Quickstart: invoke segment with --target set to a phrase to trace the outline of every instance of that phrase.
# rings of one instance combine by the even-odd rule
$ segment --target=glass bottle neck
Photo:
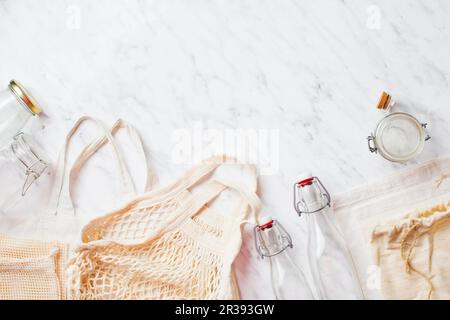
[[[263,257],[270,257],[276,255],[285,250],[292,247],[292,240],[290,236],[284,228],[274,219],[268,227],[258,226],[255,229],[255,233],[256,247],[259,254]]]
[[[295,184],[294,195],[294,205],[296,210],[299,215],[313,213],[320,211],[330,205],[330,197],[328,193],[318,178],[312,178],[312,180],[307,183],[299,183]]]

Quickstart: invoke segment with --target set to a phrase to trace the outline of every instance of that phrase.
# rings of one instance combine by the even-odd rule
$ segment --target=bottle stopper
[[[297,181],[297,185],[301,186],[302,187],[307,185],[311,185],[313,180],[314,180],[312,173],[308,171],[305,171],[298,176]]]
[[[259,228],[262,230],[270,228],[273,226],[273,220],[271,216],[264,216],[260,218]]]

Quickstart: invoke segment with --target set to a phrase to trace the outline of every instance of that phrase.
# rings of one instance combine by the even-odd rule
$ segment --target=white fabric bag
[[[429,209],[397,221],[377,226],[373,233],[372,238],[378,266],[380,267],[380,276],[382,293],[386,299],[445,299],[450,300],[450,201],[435,206]]]
[[[372,183],[357,188],[336,196],[333,205],[337,219],[349,247],[362,285],[365,298],[370,299],[382,299],[383,297],[391,299],[402,299],[407,297],[399,293],[392,292],[393,287],[409,288],[409,290],[417,290],[408,297],[412,299],[428,299],[429,291],[428,284],[413,273],[407,276],[392,277],[391,281],[396,281],[401,278],[409,280],[403,284],[394,283],[395,287],[386,282],[387,273],[384,264],[380,264],[379,249],[380,244],[377,239],[377,233],[388,230],[386,234],[393,234],[394,228],[405,221],[409,223],[428,210],[441,204],[447,204],[450,199],[450,179],[447,179],[450,171],[450,156],[425,163],[415,167],[408,168],[400,172]],[[398,262],[403,264],[400,247],[393,244],[389,247],[383,246],[383,250],[397,250]],[[434,259],[442,259],[442,255],[434,253]],[[433,278],[433,273],[438,271],[432,271],[426,278]],[[416,278],[421,281],[418,285],[414,282]],[[423,248],[419,242],[417,249]],[[402,271],[407,272],[412,271],[407,268]],[[401,289],[402,293],[408,289]]]

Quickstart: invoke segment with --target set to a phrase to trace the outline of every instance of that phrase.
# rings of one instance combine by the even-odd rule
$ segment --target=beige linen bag
[[[381,271],[381,286],[385,298],[390,299],[450,299],[450,213],[449,209],[450,201],[413,216],[405,218],[390,224],[380,225],[375,228],[372,238],[376,255],[376,261]]]
[[[400,172],[364,186],[355,189],[335,197],[334,206],[336,216],[348,245],[361,281],[365,297],[369,299],[448,299],[450,294],[450,263],[449,238],[450,234],[448,206],[450,199],[450,180],[448,176],[450,169],[450,156],[428,162],[418,166],[408,168]]]
[[[250,215],[255,215],[260,205],[256,192],[256,178],[255,169],[249,165],[224,164],[228,159],[221,157],[213,157],[189,171],[177,182],[168,187],[153,191],[135,199],[122,208],[103,217],[94,220],[85,227],[82,234],[83,245],[78,246],[74,257],[68,264],[68,296],[71,299],[239,299],[232,265],[241,247],[241,226]]]
[[[69,243],[79,243],[82,222],[86,218],[75,214],[75,210],[70,196],[71,184],[83,165],[95,152],[109,141],[112,145],[114,153],[118,161],[124,189],[128,189],[127,195],[133,194],[132,182],[129,174],[112,136],[121,128],[127,128],[132,140],[146,163],[142,144],[135,130],[119,119],[109,131],[100,121],[87,117],[81,117],[67,136],[56,172],[54,191],[54,196],[48,209],[42,214],[30,214],[28,222],[21,226],[17,226],[13,219],[1,219],[4,230],[11,221],[11,229],[15,230],[15,237],[0,234],[0,299],[42,299],[66,299],[65,266],[68,259],[70,248]],[[68,148],[71,140],[80,127],[82,123],[89,120],[93,121],[104,130],[104,135],[86,146],[74,162],[69,174],[66,174]],[[17,238],[18,235],[23,237],[28,239]]]

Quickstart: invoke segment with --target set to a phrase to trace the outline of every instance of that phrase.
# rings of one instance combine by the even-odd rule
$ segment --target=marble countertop
[[[279,219],[292,234],[300,252],[304,236],[303,226],[292,208],[292,184],[300,172],[309,170],[322,179],[332,195],[413,164],[448,154],[450,147],[447,143],[450,132],[449,86],[450,60],[450,2],[443,0],[420,1],[416,0],[269,1],[265,0],[233,1],[217,0],[171,1],[97,1],[77,0],[65,1],[0,0],[0,82],[6,87],[11,78],[18,79],[32,91],[45,110],[45,116],[30,123],[28,128],[54,161],[66,133],[80,114],[97,116],[109,124],[119,117],[134,125],[143,138],[151,167],[162,186],[173,180],[194,163],[212,153],[224,151],[225,141],[231,141],[230,154],[239,149],[232,143],[248,139],[248,152],[238,153],[240,157],[248,156],[260,169],[259,194],[263,202],[263,212]],[[391,93],[398,109],[412,113],[420,120],[428,123],[432,138],[418,158],[407,164],[393,164],[368,151],[366,139],[382,116],[375,106],[382,89]],[[75,192],[81,210],[96,217],[117,205],[114,166],[105,150],[87,166]],[[242,297],[250,299],[272,298],[267,262],[257,258],[250,227],[246,227],[244,246],[235,264]],[[142,167],[131,151],[127,156],[137,180],[143,180]],[[79,136],[80,144],[93,136],[86,133]],[[122,143],[128,143],[125,134]]]

